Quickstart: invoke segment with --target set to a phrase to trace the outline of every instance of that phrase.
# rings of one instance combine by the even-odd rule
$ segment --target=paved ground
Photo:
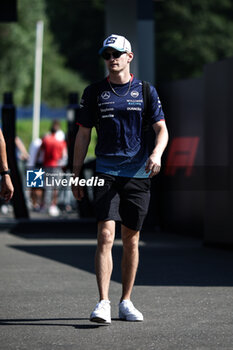
[[[112,323],[109,327],[89,322],[88,317],[97,301],[97,292],[93,264],[93,259],[95,248],[95,238],[89,233],[59,235],[44,233],[17,235],[2,231],[0,237],[0,350],[78,349],[82,350],[104,349],[177,350],[190,349],[229,350],[233,348],[233,252],[204,247],[199,240],[170,235],[143,235],[140,247],[141,259],[132,300],[143,313],[146,320],[142,323],[132,323],[120,321],[117,314],[117,305],[121,291],[120,278],[120,267],[121,245],[117,239],[114,249],[114,271],[111,285]]]

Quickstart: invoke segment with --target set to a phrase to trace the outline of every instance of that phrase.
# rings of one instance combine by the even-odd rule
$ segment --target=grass
[[[20,138],[23,142],[27,150],[29,149],[30,144],[32,140],[32,120],[28,119],[18,119],[16,123],[16,133]],[[92,132],[91,141],[89,147],[87,157],[91,158],[95,157],[95,151],[94,153],[96,141],[97,139],[96,131],[93,127]],[[51,124],[51,119],[41,119],[40,124],[40,137],[42,137],[49,131]],[[66,134],[67,130],[67,124],[66,120],[60,120],[61,124],[61,128]]]

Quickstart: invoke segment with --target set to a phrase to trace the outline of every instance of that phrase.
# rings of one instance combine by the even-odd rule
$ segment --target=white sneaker
[[[119,318],[128,321],[143,321],[143,316],[141,312],[134,307],[133,303],[129,300],[124,300],[120,303],[119,304]]]
[[[108,300],[101,300],[96,306],[94,310],[91,314],[90,317],[90,321],[95,322],[102,323],[106,323],[110,324],[111,322],[111,310],[110,301]]]
[[[51,205],[49,208],[48,212],[50,216],[55,217],[59,216],[60,212],[59,208],[55,205]]]

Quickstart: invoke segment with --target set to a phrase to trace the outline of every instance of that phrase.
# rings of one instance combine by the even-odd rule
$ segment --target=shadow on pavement
[[[93,329],[107,326],[108,325],[102,324],[81,324],[61,323],[62,322],[57,323],[57,321],[88,321],[89,323],[89,319],[85,318],[52,318],[48,319],[0,319],[0,326],[44,326],[49,327],[47,326],[58,327],[72,327],[76,329]]]
[[[153,240],[140,247],[140,262],[135,284],[140,285],[171,286],[233,286],[233,256],[232,252],[216,249],[204,247],[201,244],[173,245],[166,242],[163,244],[157,244]],[[68,241],[64,244],[40,244],[38,240],[36,245],[28,243],[27,245],[11,245],[8,247],[56,261],[94,274],[94,257],[96,248],[94,244],[66,244],[70,242]],[[121,270],[120,272],[122,250],[122,246],[114,246],[113,251],[114,267],[112,276],[112,280],[121,283]]]

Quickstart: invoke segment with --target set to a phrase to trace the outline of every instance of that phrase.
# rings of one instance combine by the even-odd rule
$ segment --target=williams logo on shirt
[[[134,90],[129,94],[134,98],[137,98],[139,96],[139,92]]]

